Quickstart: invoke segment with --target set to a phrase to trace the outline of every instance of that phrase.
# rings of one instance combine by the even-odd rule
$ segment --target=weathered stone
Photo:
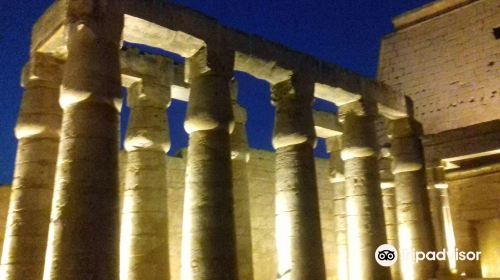
[[[276,149],[276,215],[276,239],[278,262],[277,279],[326,279],[325,267],[321,236],[321,228],[319,210],[319,200],[315,174],[313,147],[315,143],[315,137],[312,110],[313,85],[304,75],[296,74],[289,80],[273,86],[272,93],[272,101],[276,108],[275,123],[273,134],[273,145]]]
[[[230,133],[234,127],[230,90],[230,80],[232,76],[233,60],[221,57],[221,50],[212,50],[210,44],[207,49],[203,49],[194,57],[189,59],[190,75],[189,79],[192,84],[184,126],[186,131],[190,134],[187,157],[182,244],[182,264],[181,279],[228,279],[237,279],[238,275],[237,262],[237,248],[235,234],[235,226],[233,204],[233,187],[232,183]]]
[[[133,84],[128,93],[128,104],[131,109],[130,118],[124,145],[127,152],[127,158],[122,210],[120,248],[120,279],[170,279],[169,269],[168,248],[166,160],[166,153],[170,147],[168,123],[165,109],[170,102],[170,88],[142,83]]]
[[[375,138],[374,119],[372,115],[359,115],[359,105],[340,109],[344,116],[344,128],[342,158],[344,162],[346,219],[347,233],[349,277],[355,279],[386,279],[390,277],[389,269],[376,263],[373,253],[380,245],[386,243],[386,237],[377,158],[377,150]]]
[[[6,223],[5,240],[0,267],[0,278],[5,279],[42,279],[43,272],[52,198],[55,171],[62,115],[62,111],[59,105],[59,91],[58,87],[61,80],[61,72],[62,66],[59,61],[51,59],[41,55],[37,55],[24,67],[22,80],[25,90],[15,131],[18,144],[13,184],[10,196],[9,210]]]
[[[60,103],[63,109],[63,117],[55,184],[45,268],[44,279],[118,279],[119,243],[118,147],[119,134],[120,86],[119,48],[123,24],[123,16],[120,1],[68,1],[66,8],[66,25],[68,44],[68,54],[61,89]]]

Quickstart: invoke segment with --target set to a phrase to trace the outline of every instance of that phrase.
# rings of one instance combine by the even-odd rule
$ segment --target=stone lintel
[[[132,16],[133,15],[125,14],[125,24],[123,34],[123,40],[132,43],[137,43],[161,49],[178,54],[183,57],[191,57],[206,45],[204,41],[181,31],[173,29],[169,29],[144,19]]]
[[[141,54],[139,50],[134,48],[130,48],[121,51],[120,54],[121,74],[127,76],[138,77],[145,80],[153,80],[155,83],[166,86],[172,84],[174,77],[174,61],[164,56],[145,54]]]
[[[131,48],[120,52],[121,60],[122,85],[127,88],[138,82],[151,82],[165,86],[170,86],[171,98],[180,100],[186,102],[188,101],[190,90],[184,79],[184,65],[175,64],[171,59],[158,55],[142,54],[136,49]]]
[[[32,29],[31,46],[30,52],[33,53],[37,52],[52,53],[63,53],[64,59],[67,55],[66,40],[64,30],[64,26],[66,11],[65,13],[66,5],[66,1],[60,0],[62,1],[55,1],[38,20],[34,25]]]
[[[389,89],[385,85],[369,79],[335,65],[325,63],[305,54],[296,52],[276,43],[271,42],[258,37],[223,27],[213,19],[187,8],[171,3],[162,3],[154,1],[124,0],[123,4],[125,15],[125,25],[123,35],[123,40],[155,47],[187,57],[194,55],[197,51],[216,39],[225,42],[225,48],[235,51],[235,70],[245,72],[259,79],[263,79],[273,84],[286,80],[293,72],[302,71],[313,73],[316,83],[324,86],[317,86],[315,96],[341,105],[363,97],[371,96],[378,102],[380,113],[392,118],[398,118],[406,115],[406,108],[404,96]],[[33,33],[32,52],[50,52],[63,57],[66,43],[63,30],[65,3],[69,0],[60,0],[55,3],[36,24]]]
[[[293,71],[285,69],[279,66],[275,60],[268,60],[262,59],[253,55],[240,52],[235,52],[235,71],[239,71],[247,73],[258,79],[267,81],[271,84],[276,84],[280,82],[284,81],[290,78],[293,73]]]
[[[329,138],[341,135],[343,134],[342,126],[339,122],[335,114],[319,111],[313,110],[313,117],[315,129],[317,137],[326,139]]]
[[[445,173],[445,177],[447,181],[458,180],[474,177],[481,176],[488,174],[500,172],[500,163],[495,163],[497,164],[485,165],[487,166],[482,166],[471,168],[463,169],[456,171],[449,171]]]
[[[486,153],[500,149],[500,120],[494,120],[484,123],[478,124],[463,128],[455,129],[435,134],[425,135],[422,139],[425,153],[426,165],[432,167],[438,165],[444,159],[451,160],[455,160],[464,155],[472,155]]]
[[[324,84],[319,83],[315,83],[315,97],[333,103],[337,106],[341,106],[353,102],[358,101],[362,97],[359,95],[357,95],[338,87],[334,87]]]

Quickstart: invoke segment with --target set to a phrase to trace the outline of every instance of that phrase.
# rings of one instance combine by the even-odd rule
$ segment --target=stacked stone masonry
[[[500,273],[497,266],[488,265],[496,256],[490,248],[498,248],[498,240],[489,239],[490,234],[498,234],[498,223],[500,215],[499,186],[500,132],[500,44],[496,33],[500,25],[500,2],[493,0],[450,0],[436,1],[395,18],[393,23],[396,30],[382,40],[378,73],[378,79],[409,97],[410,114],[424,126],[421,136],[427,172],[429,199],[433,223],[436,249],[445,248],[455,248],[462,251],[482,251],[481,261],[448,263],[448,268],[442,261],[438,265],[438,275],[443,276],[450,273],[472,277],[499,277]]]
[[[442,0],[394,19],[396,32],[383,39],[378,82],[263,39],[226,28],[211,18],[169,2],[132,0],[90,1],[60,0],[55,2],[33,27],[31,55],[22,76],[25,92],[16,130],[19,146],[12,188],[0,187],[0,216],[2,251],[0,278],[8,280],[124,279],[222,280],[425,279],[433,277],[474,276],[500,276],[495,261],[500,212],[498,110],[499,49],[487,31],[498,25],[500,7],[495,0]],[[273,138],[274,153],[248,148],[245,108],[238,104],[237,70],[269,83],[268,99],[275,107]],[[400,249],[427,251],[440,248],[485,251],[481,262],[414,263],[404,258],[391,268],[380,266],[374,258],[377,248],[386,242]],[[189,134],[189,146],[176,157],[166,157],[171,143],[166,112],[172,98],[187,102],[184,130]],[[123,104],[120,86],[127,89],[127,105],[131,110],[123,151],[119,151],[119,123]],[[125,43],[143,44],[182,56],[186,63],[178,65],[169,58],[123,47]],[[319,112],[311,109],[315,97],[338,106],[338,113]],[[330,159],[317,159],[312,155],[319,137],[325,140]]]
[[[498,81],[500,74],[500,62],[499,41],[495,38],[493,30],[499,26],[500,8],[497,0],[482,0],[458,7],[446,13],[400,29],[384,38],[381,45],[378,79],[412,99],[415,118],[423,124],[426,134],[432,134],[448,130],[472,125],[500,118],[500,87]]]

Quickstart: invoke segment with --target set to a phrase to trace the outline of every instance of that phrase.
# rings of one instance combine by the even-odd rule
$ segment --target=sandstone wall
[[[482,267],[483,277],[500,277],[500,266],[497,264],[500,259],[500,217],[495,219],[483,220],[477,224],[477,229],[479,237],[479,247],[482,253],[482,260],[481,265]]]
[[[462,127],[500,118],[500,57],[500,39],[495,38],[493,29],[499,27],[500,19],[500,6],[498,0],[480,0],[411,26],[398,30],[384,38],[381,45],[378,79],[409,96],[413,100],[416,119],[423,123],[426,134],[431,134],[446,130]]]
[[[500,245],[499,237],[500,230],[499,226],[500,212],[500,172],[488,174],[456,180],[448,181],[450,206],[457,247],[460,250],[474,250],[478,249],[482,251],[481,266],[483,273],[487,273],[491,277],[500,277],[500,272],[498,266],[498,249]]]

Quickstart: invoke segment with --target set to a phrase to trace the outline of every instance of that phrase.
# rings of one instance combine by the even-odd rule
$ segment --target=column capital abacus
[[[125,139],[125,150],[132,151],[139,149],[158,150],[166,152],[169,150],[171,145],[166,113],[165,109],[167,108],[170,102],[170,88],[156,84],[144,84],[144,82],[139,82],[134,84],[129,88],[128,97],[128,106],[132,109]]]
[[[390,138],[413,137],[418,137],[423,134],[422,125],[412,118],[401,118],[399,119],[393,119],[395,120],[386,119],[384,124],[386,129],[387,135]]]
[[[339,152],[341,151],[343,146],[343,142],[342,135],[337,135],[339,136],[335,136],[328,138],[325,139],[326,144],[326,148],[328,153]]]
[[[55,58],[45,55],[35,53],[24,67],[22,72],[21,85],[25,88],[15,129],[15,134],[17,139],[33,137],[39,137],[54,138],[59,137],[61,125],[62,110],[59,104],[59,88],[62,78],[63,62]]]
[[[50,87],[55,88],[59,88],[62,81],[63,72],[64,68],[64,61],[49,55],[38,53],[36,53],[31,56],[29,61],[25,65],[22,70],[21,79],[21,86],[25,88],[36,86]]]
[[[246,109],[239,105],[237,101],[238,91],[238,83],[236,79],[232,79],[230,82],[230,89],[232,100],[232,104],[234,119],[234,128],[231,134],[231,160],[242,160],[248,163],[250,154],[249,154],[247,134],[246,131],[247,113]]]
[[[185,130],[190,134],[195,131],[221,129],[228,130],[230,133],[234,128],[234,118],[231,104],[230,79],[232,78],[234,65],[234,52],[228,50],[214,49],[209,46],[201,50],[192,57],[187,59],[186,68],[186,76],[191,84],[191,92],[189,99],[184,126]]]
[[[121,0],[89,0],[85,1],[68,1],[66,5],[67,33],[73,33],[78,36],[84,36],[90,39],[96,40],[110,44],[116,45],[116,49],[121,43],[121,39],[124,22],[123,12],[120,4]],[[67,41],[71,45],[71,40]],[[70,34],[69,39],[72,37]]]
[[[187,83],[192,83],[193,79],[206,74],[214,74],[220,76],[224,76],[229,79],[233,78],[235,54],[234,51],[219,47],[208,45],[208,46],[201,48],[197,53],[190,57],[186,58],[185,77]]]
[[[381,188],[384,189],[394,187],[394,175],[392,172],[391,168],[393,160],[392,155],[389,148],[383,146],[380,150],[379,155],[379,159],[378,161],[380,178],[381,184]]]
[[[342,160],[348,160],[354,158],[377,156],[378,144],[376,138],[374,123],[374,116],[369,116],[359,115],[353,111],[349,111],[344,114],[344,132],[343,136],[344,146],[341,154]]]
[[[147,81],[148,80],[143,80],[142,82],[138,82],[131,85],[128,90],[127,103],[128,107],[132,108],[139,107],[152,107],[156,108],[165,109],[170,105],[171,97],[171,93],[170,86]]]
[[[403,172],[417,171],[423,168],[424,164],[423,154],[419,137],[421,130],[421,125],[412,118],[400,118],[402,119],[390,120],[386,120],[385,124],[388,137],[391,139],[391,152],[394,159],[392,163],[392,172],[395,174]]]
[[[105,104],[120,112],[122,105],[120,92],[121,84],[119,67],[109,67],[113,65],[119,66],[119,52],[124,21],[124,16],[120,0],[89,0],[87,1],[68,1],[65,7],[66,19],[64,27],[67,38],[68,57],[65,68],[71,70],[65,72],[61,87],[60,105],[65,109],[85,103],[96,103]],[[88,75],[90,71],[94,75]]]
[[[376,101],[369,99],[363,98],[358,100],[344,104],[338,107],[338,118],[341,123],[345,122],[346,115],[350,113],[358,116],[371,117],[376,117],[378,114],[378,109]]]
[[[445,171],[443,166],[440,166],[436,167],[430,167],[426,168],[426,178],[428,183],[430,187],[439,188],[446,188],[447,186],[445,175]]]
[[[329,160],[330,165],[329,180],[332,183],[343,182],[345,181],[344,170],[344,164],[340,155],[343,147],[342,135],[335,136],[325,139],[327,151],[330,155],[330,162]]]
[[[237,104],[233,105],[233,109],[235,117],[235,125],[233,130],[231,134],[231,158],[234,160],[238,159],[248,162],[250,154],[249,154],[247,137],[245,124],[246,122],[246,110],[242,107]]]
[[[273,145],[275,149],[287,146],[308,142],[314,146],[316,137],[312,112],[312,105],[314,97],[314,82],[304,74],[300,73],[295,73],[289,80],[283,81],[272,86],[271,91],[271,102],[276,108],[275,123],[273,133]]]

